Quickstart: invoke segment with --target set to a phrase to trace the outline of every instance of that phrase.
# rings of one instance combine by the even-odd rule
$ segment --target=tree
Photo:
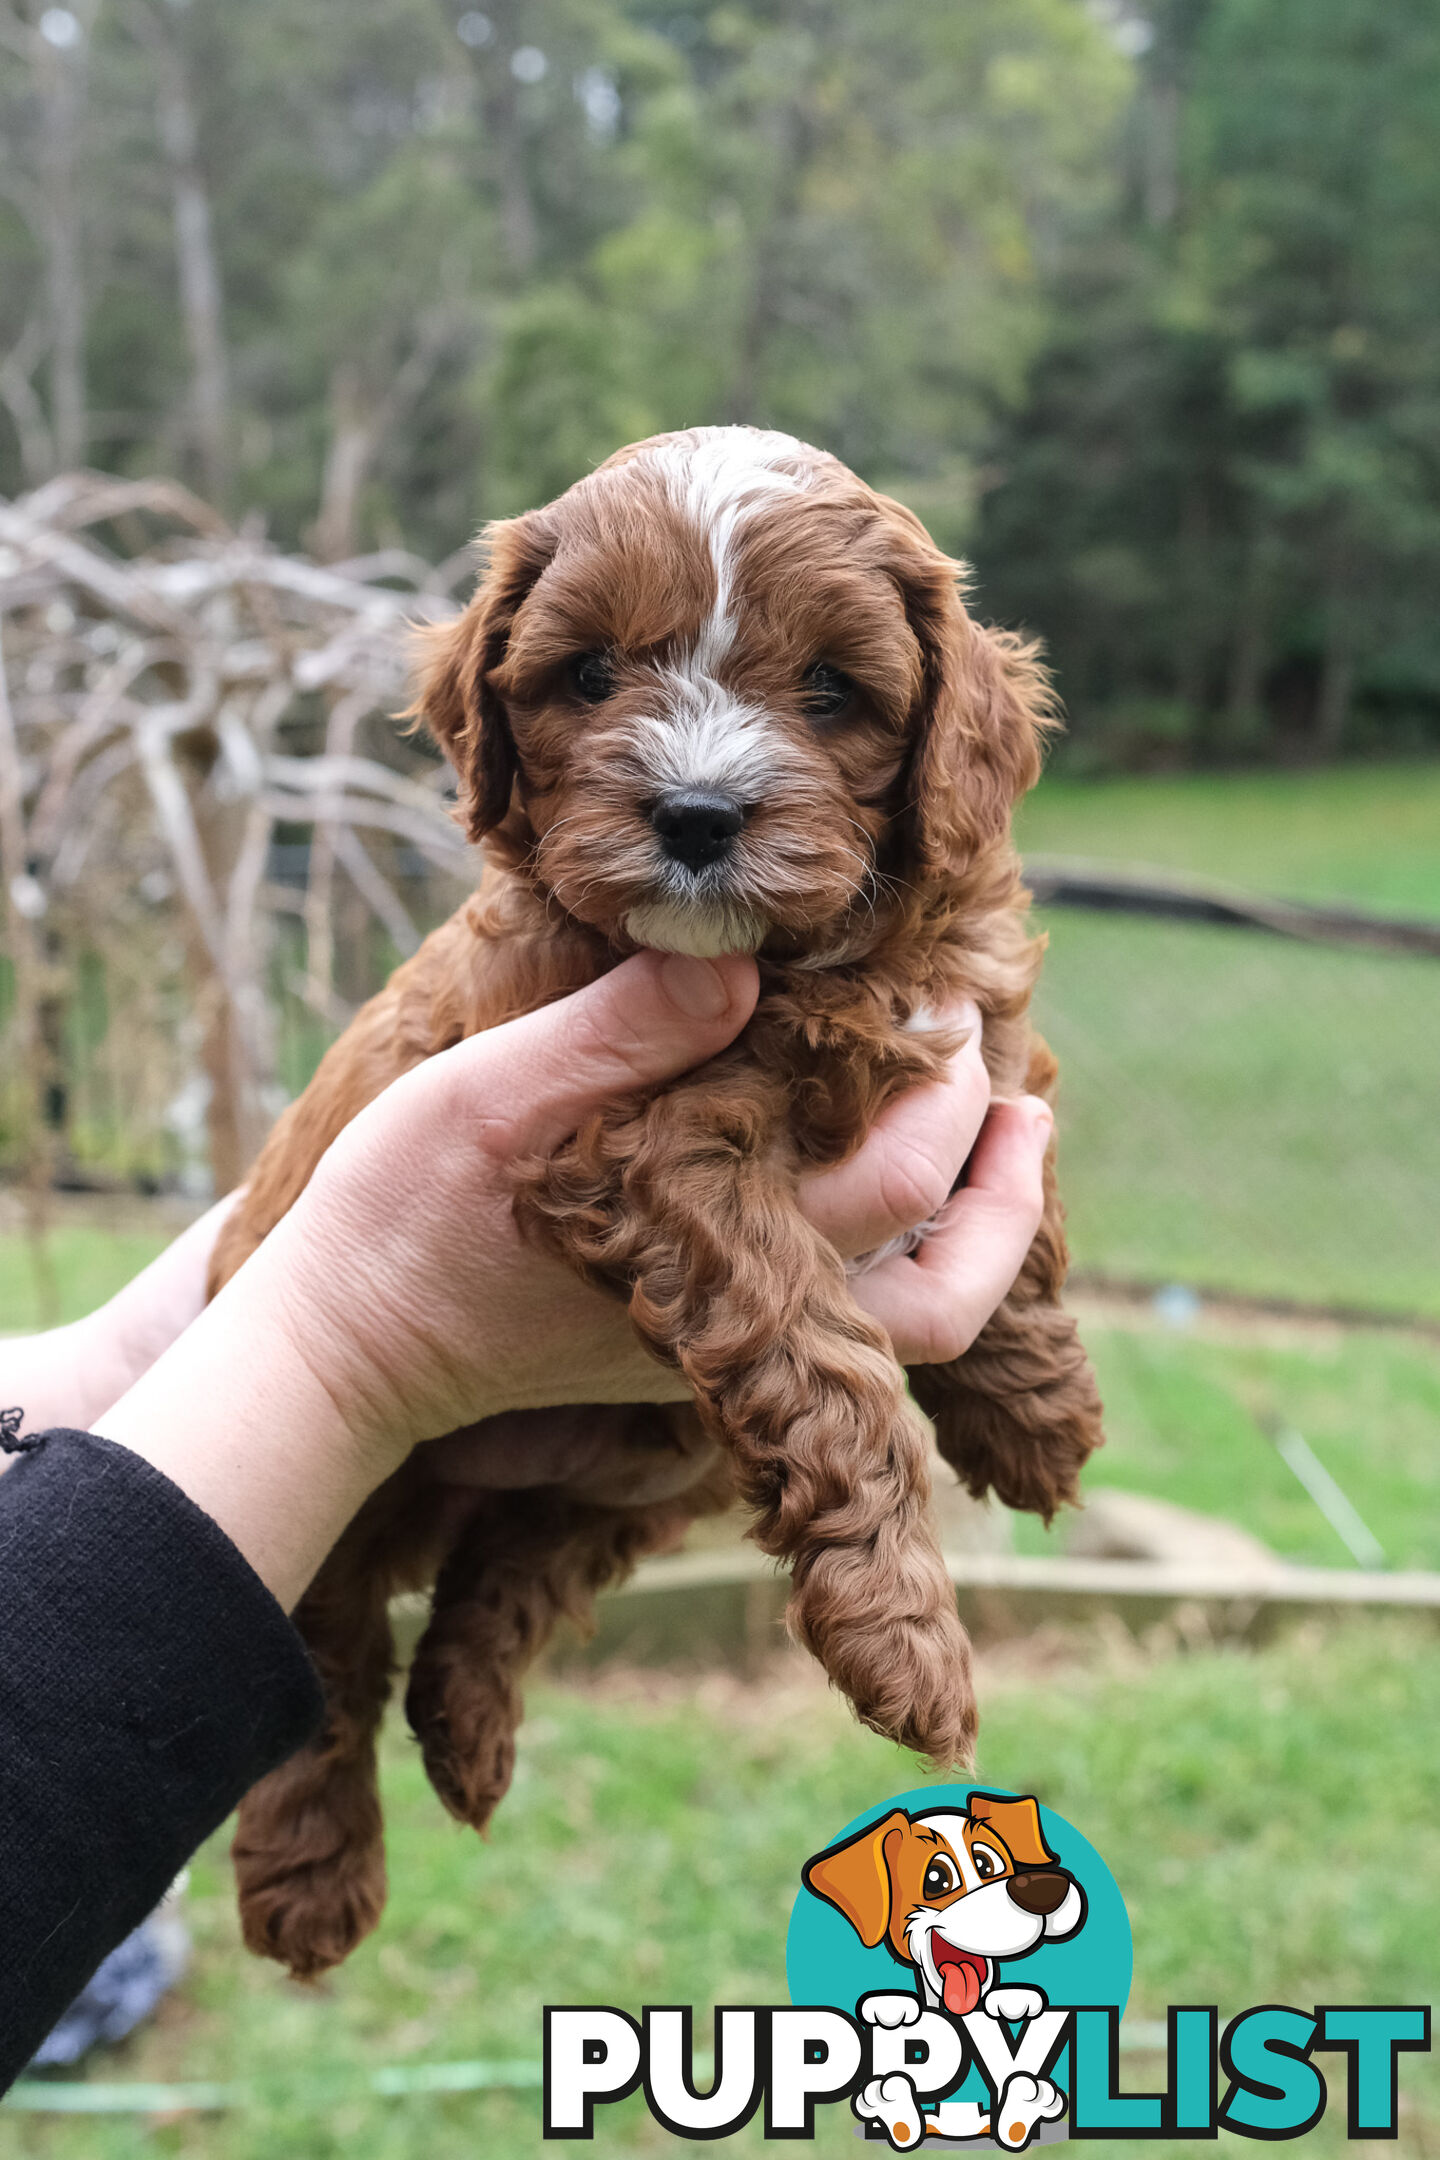
[[[1030,618],[1050,637],[1077,728],[1118,759],[1273,753],[1324,756],[1440,717],[1440,652],[1429,595],[1440,559],[1440,317],[1431,239],[1440,210],[1440,177],[1429,149],[1440,114],[1440,23],[1416,0],[1377,12],[1356,0],[1175,0],[1159,13],[1130,132],[1129,181],[1114,210],[1074,236],[1052,293],[1058,305],[1027,404],[996,444],[1004,481],[986,501],[979,546],[988,589],[1003,614]],[[1157,180],[1153,108],[1173,116],[1169,174]]]

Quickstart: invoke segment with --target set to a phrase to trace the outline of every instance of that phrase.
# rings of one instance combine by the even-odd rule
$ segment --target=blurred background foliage
[[[174,472],[233,515],[259,514],[277,542],[336,560],[394,544],[443,558],[484,519],[550,496],[627,438],[694,421],[752,420],[813,438],[915,505],[945,543],[976,561],[984,609],[1047,637],[1072,714],[1071,760],[1128,768],[1425,750],[1440,737],[1440,639],[1431,598],[1440,549],[1440,380],[1434,232],[1440,215],[1440,16],[1412,0],[975,0],[940,8],[909,0],[489,0],[484,12],[449,0],[73,0],[11,0],[0,12],[0,491],[85,463],[124,473]]]

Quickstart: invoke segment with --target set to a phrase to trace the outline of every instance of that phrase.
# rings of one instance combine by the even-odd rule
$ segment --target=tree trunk
[[[182,319],[191,368],[188,435],[198,464],[202,492],[218,506],[225,503],[230,483],[228,373],[223,326],[223,288],[214,243],[209,197],[198,154],[198,132],[190,79],[183,52],[164,8],[153,8],[144,0],[126,0],[121,12],[131,33],[154,64],[157,131],[170,176],[172,219]]]
[[[527,176],[524,129],[519,100],[519,87],[509,65],[514,51],[528,42],[524,0],[493,0],[487,12],[495,22],[497,35],[479,59],[478,78],[482,123],[494,146],[490,162],[500,200],[500,234],[506,260],[512,271],[521,277],[533,267],[538,253],[538,225]]]
[[[41,35],[35,39],[36,73],[41,105],[40,149],[45,273],[50,335],[50,368],[53,452],[57,471],[71,470],[86,463],[89,436],[85,357],[86,311],[76,168],[84,93],[84,44],[59,50]]]
[[[191,367],[191,407],[192,427],[205,496],[219,507],[225,503],[230,485],[228,377],[223,327],[223,296],[207,189],[198,163],[195,115],[183,59],[172,40],[167,37],[157,51],[158,71],[157,101],[159,132],[170,168],[179,291]]]
[[[48,333],[39,315],[29,323],[0,365],[0,399],[12,417],[19,448],[22,474],[27,486],[37,486],[56,470],[53,433],[32,377],[48,347]]]
[[[1176,696],[1187,717],[1187,730],[1192,742],[1204,733],[1209,605],[1210,531],[1209,507],[1202,479],[1193,473],[1184,483],[1181,502],[1178,547],[1182,592],[1185,596],[1180,619],[1175,660]]]
[[[1143,214],[1147,225],[1159,231],[1174,225],[1179,209],[1181,104],[1179,88],[1174,80],[1153,80],[1138,105],[1143,132],[1141,186]]]
[[[320,508],[310,535],[310,547],[319,560],[333,563],[353,556],[359,551],[359,508],[361,494],[378,441],[382,419],[380,409],[364,395],[357,369],[344,362],[331,373],[329,401],[332,427],[322,480]]]
[[[757,424],[763,407],[761,392],[765,356],[772,336],[781,322],[784,287],[780,240],[798,210],[801,184],[811,146],[811,131],[798,100],[791,100],[774,115],[779,153],[776,185],[763,227],[755,234],[751,291],[736,347],[735,364],[724,402],[724,419],[733,424]]]
[[[428,384],[454,328],[445,310],[438,307],[418,322],[414,344],[382,396],[377,397],[365,387],[359,369],[349,362],[336,366],[330,381],[331,440],[322,480],[320,511],[308,537],[311,548],[321,561],[341,562],[360,551],[360,497],[378,447],[404,420]]]
[[[264,1101],[264,1087],[270,1075],[267,1043],[261,1039],[267,1017],[256,1009],[261,989],[256,955],[234,951],[233,925],[223,925],[226,966],[218,967],[192,911],[187,931],[190,971],[201,1029],[200,1063],[211,1088],[207,1110],[207,1140],[216,1195],[227,1193],[243,1180],[265,1136],[269,1120]],[[251,808],[244,799],[228,795],[213,785],[211,763],[198,732],[194,752],[183,757],[186,788],[209,887],[217,899],[228,891],[249,837]]]
[[[1324,646],[1314,725],[1314,747],[1320,758],[1334,759],[1340,752],[1349,719],[1356,668],[1353,627],[1357,619],[1356,572],[1348,549],[1338,539],[1330,551],[1324,593]]]
[[[1316,709],[1315,742],[1317,751],[1322,758],[1333,759],[1339,755],[1349,719],[1355,675],[1354,655],[1345,644],[1329,643],[1324,655]]]
[[[3,885],[4,948],[12,969],[11,1042],[8,1063],[15,1076],[12,1100],[24,1173],[21,1198],[41,1326],[53,1325],[58,1318],[58,1291],[48,1243],[53,1137],[44,1111],[52,1077],[43,1019],[47,984],[37,920],[45,898],[29,875],[21,755],[9,697],[4,654],[0,646],[0,881]]]
[[[1240,739],[1254,730],[1261,706],[1267,649],[1265,608],[1260,579],[1252,569],[1242,590],[1234,639],[1231,650],[1226,699],[1227,734],[1233,739]]]

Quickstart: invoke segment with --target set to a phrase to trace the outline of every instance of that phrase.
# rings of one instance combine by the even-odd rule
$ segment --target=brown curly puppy
[[[927,1443],[885,1333],[853,1300],[842,1261],[796,1206],[798,1173],[850,1155],[896,1091],[938,1075],[955,1044],[928,1016],[963,996],[978,1001],[994,1090],[1049,1090],[1055,1067],[1025,1017],[1039,961],[1008,830],[1013,803],[1035,780],[1052,701],[1032,646],[968,618],[952,563],[913,517],[826,455],[780,434],[716,427],[630,446],[547,508],[491,528],[484,586],[459,622],[434,636],[417,708],[460,771],[468,831],[487,845],[481,891],[367,1005],[274,1131],[215,1256],[218,1288],[294,1201],[328,1143],[361,1106],[416,1061],[577,988],[638,947],[758,955],[761,999],[741,1038],[716,1060],[661,1091],[592,1119],[551,1161],[527,1165],[516,1210],[527,1229],[625,1300],[643,1342],[690,1383],[694,1408],[595,1411],[652,1448],[657,1475],[640,1490],[532,1491],[483,1499],[459,1528],[415,1475],[402,1470],[364,1509],[298,1610],[332,1703],[325,1736],[258,1786],[243,1806],[236,1853],[247,1942],[308,1975],[339,1961],[379,1916],[385,1884],[372,1748],[392,1669],[385,1603],[395,1589],[435,1581],[432,1617],[414,1662],[406,1706],[437,1790],[453,1813],[483,1828],[511,1776],[520,1673],[562,1612],[584,1617],[597,1590],[738,1487],[760,1545],[792,1569],[791,1625],[871,1727],[945,1763],[967,1759],[976,1726],[967,1643],[928,1516]],[[908,1377],[969,1489],[1050,1516],[1100,1434],[1098,1399],[1072,1324],[1056,1306],[1067,1258],[1049,1166],[1045,1219],[1017,1285],[976,1342]]]

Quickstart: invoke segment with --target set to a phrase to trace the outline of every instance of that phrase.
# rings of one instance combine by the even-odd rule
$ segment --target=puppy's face
[[[885,1941],[895,1959],[919,1968],[931,1997],[959,2017],[973,2011],[992,1980],[994,1961],[1025,1955],[1046,1939],[1067,1938],[1083,1924],[1084,1895],[1044,1842],[1036,1801],[973,1793],[967,1811],[935,1811],[913,1818],[899,1811],[807,1864],[804,1878],[809,1888],[842,1911],[869,1947]]]
[[[962,611],[951,565],[912,518],[827,457],[789,438],[746,429],[710,429],[662,438],[623,452],[546,509],[492,531],[489,576],[464,620],[442,635],[421,705],[462,773],[473,834],[500,827],[513,858],[570,914],[624,948],[642,945],[703,955],[755,949],[811,963],[864,952],[891,901],[1003,833],[1013,798],[1035,776],[1037,731],[1045,722],[1044,684],[1024,647],[975,628]]]

